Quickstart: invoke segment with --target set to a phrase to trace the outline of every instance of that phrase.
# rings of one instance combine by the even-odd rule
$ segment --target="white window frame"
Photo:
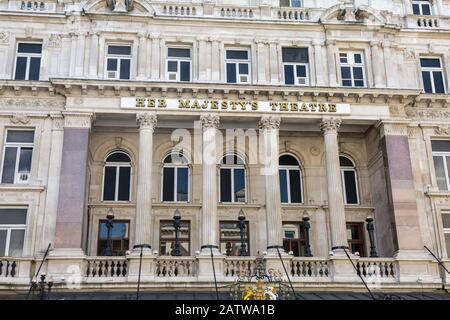
[[[429,1],[427,1],[413,0],[411,5],[411,9],[415,3],[417,5],[419,6],[419,11],[420,11],[419,15],[424,15],[423,12],[423,6],[426,5],[429,7],[430,15],[430,16],[433,15],[433,7],[431,2]],[[428,16],[427,14],[426,16]],[[414,15],[414,12],[413,13]]]
[[[279,171],[284,170],[286,170],[286,176],[288,195],[288,202],[281,202],[283,206],[283,204],[293,204],[297,205],[304,204],[303,180],[303,176],[302,171],[300,164],[300,162],[296,157],[291,154],[281,154],[279,157],[286,155],[291,156],[295,159],[296,159],[299,165],[298,166],[292,165],[279,165]],[[292,203],[291,200],[290,180],[289,171],[291,171],[292,170],[298,170],[300,173],[300,190],[301,202],[296,203]]]
[[[28,208],[26,207],[0,207],[0,209],[22,209],[26,211],[26,219],[25,224],[0,224],[0,230],[6,230],[7,234],[5,246],[5,256],[7,257],[9,256],[10,246],[10,242],[11,232],[14,230],[23,230],[24,232],[24,238],[23,243],[25,247],[25,245],[26,229],[28,217]],[[22,254],[23,252],[24,246],[22,249]]]
[[[345,154],[342,154],[338,157],[344,157],[350,161],[353,165],[352,167],[346,166],[340,166],[341,182],[343,192],[343,196],[344,204],[352,206],[353,205],[359,205],[360,203],[359,189],[358,182],[358,176],[355,164],[353,160]],[[356,192],[357,202],[355,203],[347,203],[346,191],[345,184],[345,172],[353,172],[354,174],[355,180]]]
[[[286,84],[286,79],[284,79],[284,85],[291,86],[309,86],[310,81],[309,72],[309,63],[301,63],[287,62],[283,62],[283,76],[285,73],[285,66],[293,66],[294,70],[294,84]],[[305,66],[306,70],[305,84],[301,84],[299,81],[299,78],[297,75],[297,71],[296,67],[299,66]],[[302,77],[300,77],[300,78],[304,78]]]
[[[114,43],[108,42],[105,47],[106,47],[104,67],[105,73],[104,75],[105,79],[110,80],[131,80],[132,78],[133,62],[132,56],[133,58],[133,46],[130,42],[130,44],[124,43]],[[126,60],[126,59],[130,60],[130,71],[129,78],[127,79],[121,79],[120,76],[121,60]],[[108,51],[109,46],[117,46],[130,47],[130,55],[109,54]],[[117,68],[116,75],[113,79],[113,77],[109,77],[108,72],[113,72],[107,70],[108,59],[116,59],[117,61]]]
[[[365,67],[365,60],[364,51],[339,50],[339,64],[340,69],[339,75],[341,82],[341,86],[345,88],[367,88],[367,83]],[[341,67],[350,67],[352,86],[343,86],[343,81]],[[361,67],[362,69],[363,82],[363,86],[355,86],[355,81],[353,67]],[[354,63],[354,54],[360,54],[361,58],[361,63]],[[347,62],[341,62],[341,54],[347,54]],[[349,80],[348,78],[344,80]]]
[[[437,71],[441,72],[442,78],[443,83],[444,93],[436,93],[439,94],[446,94],[447,90],[445,82],[445,76],[441,57],[431,56],[420,56],[419,61],[421,79],[422,81],[423,91],[425,94],[425,87],[424,80],[422,74],[422,72],[428,72],[430,76],[431,83],[432,89],[432,93],[427,93],[428,94],[436,94],[435,82],[434,81],[433,72]],[[421,60],[424,59],[432,59],[439,60],[440,66],[439,68],[433,67],[422,67],[421,64]]]
[[[445,239],[446,234],[450,234],[450,228],[445,228],[443,224],[443,215],[449,215],[450,217],[450,211],[446,210],[442,210],[444,211],[441,211],[441,220],[442,224],[443,240],[443,246],[447,252],[447,258],[450,258],[450,252],[447,248],[446,244]]]
[[[189,83],[193,81],[193,76],[192,78],[193,70],[193,48],[190,46],[184,46],[172,45],[166,47],[166,60],[165,67],[166,81],[175,82],[184,82]],[[173,49],[189,49],[190,51],[190,58],[176,57],[169,57],[168,53],[169,49]],[[181,72],[181,67],[180,69],[181,62],[190,62],[190,80],[188,81],[182,81],[180,80]],[[177,66],[176,79],[172,80],[170,80],[170,74],[174,74],[176,72],[171,71],[170,73],[168,70],[168,65],[169,61],[175,61],[177,62]]]
[[[289,0],[290,7],[295,8],[299,8],[303,7],[303,1],[301,0],[296,0],[300,2],[300,5],[298,6],[293,6],[293,1],[295,0]]]
[[[229,47],[225,47],[225,68],[224,72],[225,76],[225,80],[227,81],[227,64],[229,63],[233,63],[235,64],[236,76],[236,83],[234,84],[250,84],[252,83],[252,79],[251,75],[252,73],[251,62],[251,52],[250,48]],[[237,59],[227,59],[227,52],[228,50],[233,51],[246,51],[247,53],[248,58],[247,60]],[[239,72],[239,64],[242,63],[247,63],[248,67],[247,81],[245,82],[240,79],[241,74]]]
[[[116,202],[127,203],[131,202],[132,196],[132,186],[133,168],[131,165],[131,161],[127,163],[125,162],[109,162],[105,160],[105,163],[103,167],[102,186],[101,198],[103,202]],[[119,184],[119,173],[121,167],[130,167],[130,181],[129,200],[118,200]],[[104,200],[105,177],[105,173],[106,167],[116,167],[115,191],[114,200]],[[131,159],[131,158],[126,152],[120,151],[115,151],[108,154],[107,158],[113,154],[118,153],[122,153]]]
[[[189,163],[181,164],[183,163],[165,163],[163,162],[163,166],[161,172],[161,189],[160,187],[161,193],[160,191],[161,202],[168,203],[189,203],[190,201],[190,193],[191,189],[190,184],[191,180],[190,177],[190,168]],[[177,198],[177,189],[178,169],[181,168],[187,168],[188,172],[188,194],[187,201],[179,201]],[[162,200],[164,199],[163,195],[164,179],[164,168],[174,168],[174,200],[172,201]],[[167,158],[170,154],[164,157],[163,161]],[[183,156],[186,160],[187,162],[187,158],[183,155]]]
[[[31,58],[40,58],[40,68],[41,70],[42,62],[42,57],[43,43],[38,41],[17,41],[16,46],[15,54],[16,52],[16,54],[14,62],[14,68],[12,76],[12,79],[16,80],[15,79],[16,70],[17,66],[17,58],[20,57],[25,57],[27,58],[27,62],[25,74],[25,79],[21,79],[16,81],[28,81],[29,79],[29,72],[31,60]],[[18,48],[20,43],[36,44],[40,44],[41,46],[41,52],[40,54],[34,53],[20,53],[18,52]],[[39,78],[40,80],[41,73],[39,69]],[[39,81],[37,80],[32,80],[35,81]]]
[[[233,153],[229,153],[231,154],[226,154],[222,159],[219,168],[219,187],[218,185],[219,193],[219,202],[222,203],[226,204],[233,203],[240,203],[244,204],[248,202],[248,184],[247,171],[244,160],[240,155]],[[221,194],[221,185],[220,180],[221,182],[220,170],[223,169],[231,169],[231,201],[227,202],[223,202],[220,198]],[[234,187],[235,176],[234,171],[236,169],[243,169],[244,171],[245,192],[244,201],[236,201],[234,200],[235,196],[235,192]],[[222,161],[226,156],[236,156],[244,163],[242,164],[223,164]]]
[[[14,172],[14,179],[13,184],[29,184],[32,169],[32,165],[34,149],[34,143],[14,142],[7,142],[8,131],[33,131],[35,135],[35,128],[7,128],[5,131],[4,143],[2,155],[2,159],[0,171],[0,184],[3,176],[4,162],[6,150],[7,147],[17,147],[16,154],[16,160]],[[19,177],[20,173],[19,174],[18,170],[20,159],[20,151],[22,147],[25,148],[32,148],[32,158],[30,166],[30,172],[28,172],[27,180],[20,181]]]
[[[447,157],[450,158],[450,151],[447,152],[443,151],[432,151],[433,165],[434,163],[434,157],[439,157],[443,158],[444,171],[446,179],[447,189],[445,190],[440,190],[443,191],[450,191],[450,181],[449,172],[450,168],[448,168],[446,159]],[[434,176],[435,174],[436,184],[437,182],[436,168],[433,169],[435,169]]]

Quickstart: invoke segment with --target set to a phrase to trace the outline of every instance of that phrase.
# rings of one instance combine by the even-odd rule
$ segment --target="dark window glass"
[[[421,63],[421,67],[437,68],[441,68],[440,59],[424,58],[422,58],[420,59]]]
[[[427,4],[423,4],[422,7],[422,14],[425,15],[431,15],[431,9],[429,5]]]
[[[236,59],[247,60],[248,58],[248,51],[236,50],[227,50],[226,53],[226,59]]]
[[[420,9],[418,4],[413,4],[413,14],[418,15],[420,15]]]
[[[344,181],[346,197],[346,203],[349,204],[356,204],[358,203],[357,194],[356,179],[355,172],[353,171],[344,171]]]
[[[289,62],[304,63],[308,63],[308,49],[306,48],[283,48],[282,51],[282,56],[283,62]]]
[[[220,169],[220,202],[231,202],[232,198],[231,197],[231,169]]]
[[[17,151],[17,147],[6,147],[3,162],[3,164],[2,183],[14,183],[15,168],[16,162]]]
[[[163,201],[174,201],[174,168],[164,168],[163,171]]]
[[[294,165],[298,166],[299,164],[297,160],[292,156],[288,155],[283,155],[279,157],[279,165]]]
[[[431,81],[430,72],[427,72],[423,71],[422,74],[423,79],[424,91],[427,93],[433,93]]]
[[[363,79],[363,71],[361,67],[354,67],[353,70],[354,79]]]
[[[113,59],[109,58],[108,60],[107,58],[107,70],[110,71],[117,71],[117,69],[118,59]]]
[[[301,65],[297,65],[296,68],[297,77],[306,77],[306,66]]]
[[[354,54],[354,62],[357,63],[362,63],[362,58],[361,54]]]
[[[106,166],[105,168],[104,185],[103,200],[108,201],[114,201],[115,199],[115,194],[116,174],[116,167],[110,167]]]
[[[342,83],[343,86],[352,86],[352,84],[351,80],[343,80]]]
[[[25,230],[21,229],[23,230],[11,230],[11,233],[9,247],[9,256],[12,256],[17,257],[22,255]]]
[[[108,47],[108,54],[121,55],[131,55],[131,46],[121,46],[111,45],[109,46]]]
[[[294,75],[294,66],[292,65],[285,65],[284,68],[284,74],[285,84],[291,85],[295,84]]]
[[[20,151],[19,166],[18,171],[19,173],[30,172],[31,167],[32,153],[33,149],[31,148],[26,148],[22,147]]]
[[[294,256],[303,256],[305,252],[305,243],[304,234],[302,226],[302,223],[293,223],[283,222],[283,246],[285,251],[288,252],[292,251]]]
[[[129,167],[120,167],[119,170],[119,181],[118,200],[121,201],[129,201],[130,199],[130,186],[131,172],[131,168]]]
[[[342,156],[339,157],[340,165],[340,166],[353,167],[354,165],[351,160],[346,157]]]
[[[442,76],[442,72],[438,71],[434,71],[436,72],[433,72],[433,76],[435,89],[435,93],[445,93],[444,86],[443,78]]]
[[[298,170],[289,170],[290,188],[291,199],[291,203],[302,203],[301,192],[300,175],[300,171]]]
[[[0,224],[16,224],[14,225],[26,224],[27,209],[6,208],[4,209],[0,209]]]
[[[42,50],[42,44],[24,43],[19,43],[18,46],[18,52],[21,53],[29,53],[40,54]]]
[[[177,201],[188,201],[188,168],[178,168],[177,171]]]
[[[234,63],[228,63],[226,64],[227,76],[227,83],[236,83],[236,67]]]
[[[108,162],[131,162],[131,160],[127,154],[120,152],[116,152],[112,154],[108,156],[109,157],[105,160]]]
[[[26,76],[26,72],[27,60],[29,58],[23,57],[17,57],[16,63],[15,80],[25,80]]]
[[[243,164],[243,161],[236,155],[231,154],[226,156],[222,158],[222,164]]]
[[[187,164],[188,162],[181,152],[179,153],[172,153],[169,155],[164,159],[164,163],[172,163],[183,164]]]
[[[34,141],[34,131],[28,130],[8,130],[7,133],[7,137],[6,142],[15,143],[33,143]]]
[[[177,72],[178,68],[178,64],[177,61],[168,61],[168,71],[171,72]]]
[[[445,173],[444,161],[444,157],[440,156],[434,156],[433,158],[435,170],[436,178],[439,190],[448,190],[446,174]]]
[[[234,200],[236,202],[245,202],[245,170],[243,169],[234,169],[234,193],[235,191]]]
[[[180,81],[190,81],[190,62],[187,62],[184,61],[180,62]]]
[[[246,63],[240,63],[239,66],[239,74],[247,74],[249,73],[248,64]]]
[[[29,76],[29,80],[39,80],[40,67],[40,63],[41,59],[36,57],[32,57],[30,63]]]
[[[432,151],[439,151],[446,152],[450,152],[450,140],[432,140],[431,143],[432,147]]]
[[[177,57],[186,58],[190,58],[190,49],[176,48],[168,48],[168,57]]]
[[[363,228],[363,224],[361,223],[347,223],[347,234],[348,244],[350,249],[352,253],[359,252],[360,256],[364,258],[366,252],[364,244]]]
[[[125,220],[118,220],[114,221],[110,236],[110,245],[113,256],[123,256],[129,248],[129,222]],[[106,221],[102,220],[99,224],[99,231],[97,253],[99,256],[104,255],[107,244],[107,234]]]
[[[120,62],[120,79],[130,79],[130,60],[128,59],[121,59]]]
[[[450,229],[450,214],[444,214],[442,215],[443,227],[449,229]]]
[[[362,80],[355,80],[355,87],[363,87],[364,85],[364,81]]]
[[[228,256],[239,256],[241,253],[241,232],[239,226],[239,222],[229,221],[220,221],[220,251],[225,253]],[[245,247],[247,255],[250,251],[248,239],[249,239],[249,230],[248,221],[245,221],[243,232],[244,238]]]
[[[169,221],[160,221],[160,255],[165,256],[172,255],[175,247],[175,230],[173,220]],[[184,221],[180,221],[180,226],[178,238],[180,247],[181,255],[184,256],[190,256],[190,221]]]
[[[341,67],[341,75],[342,79],[351,79],[351,68],[349,67]]]
[[[0,256],[3,257],[6,255],[6,245],[7,235],[8,231],[6,230],[0,230]]]
[[[280,190],[281,202],[284,203],[288,203],[288,191],[286,170],[282,169],[279,172],[280,186]]]

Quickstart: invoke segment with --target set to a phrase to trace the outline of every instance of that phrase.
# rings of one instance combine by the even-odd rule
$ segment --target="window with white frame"
[[[7,256],[11,256],[18,257],[22,256],[25,232],[26,226],[27,208],[0,208],[0,257]]]
[[[440,58],[425,57],[420,59],[421,68],[424,90],[427,93],[445,93],[445,87],[443,74],[443,70]]]
[[[450,191],[450,141],[440,140],[431,141],[434,166],[436,179],[439,190],[444,191]]]
[[[339,156],[340,164],[341,180],[343,189],[344,203],[347,204],[359,204],[358,195],[358,189],[357,176],[355,166],[352,160],[345,156]]]
[[[131,159],[127,154],[121,151],[117,151],[112,153],[107,157],[104,168],[103,191],[103,201],[130,201],[131,177]]]
[[[238,155],[234,154],[224,156],[222,160],[220,166],[220,202],[226,203],[227,202],[246,202],[246,173],[244,161]]]
[[[226,75],[227,83],[239,83],[241,84],[246,83],[250,83],[250,65],[249,50],[237,49],[226,49]]]
[[[449,259],[450,255],[450,211],[445,211],[441,213],[443,214],[442,215],[443,229],[445,244],[447,251],[447,256]]]
[[[190,82],[192,78],[192,65],[191,48],[169,47],[167,53],[167,60],[166,67],[167,73],[166,78],[170,81],[177,81]]]
[[[364,67],[363,52],[339,52],[340,63],[341,73],[342,86],[347,87],[365,87]]]
[[[302,7],[302,0],[280,0],[280,7]]]
[[[189,168],[187,158],[180,153],[172,153],[165,158],[164,161],[162,176],[162,201],[167,202],[185,202],[189,201]]]
[[[309,85],[309,72],[308,63],[309,65],[308,48],[282,48],[282,56],[284,75],[285,84],[290,85],[295,85],[304,86]]]
[[[414,0],[412,1],[413,13],[415,15],[430,15],[432,14],[430,1],[426,0]]]
[[[303,203],[302,194],[302,180],[301,171],[299,163],[297,159],[291,155],[281,155],[279,159],[279,173],[280,187],[281,203]]]
[[[16,58],[15,71],[15,80],[39,80],[41,60],[42,54],[42,44],[40,43],[19,42],[17,46]]]
[[[127,45],[110,44],[107,45],[106,64],[106,79],[114,79],[127,80],[131,79],[131,64],[132,58],[131,49],[131,45]]]
[[[1,183],[12,184],[25,184],[29,182],[34,141],[34,130],[21,130],[9,129],[6,131],[3,155],[2,172],[1,176],[2,178]]]

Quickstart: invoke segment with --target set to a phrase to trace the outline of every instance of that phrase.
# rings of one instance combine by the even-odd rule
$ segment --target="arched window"
[[[189,201],[189,170],[188,161],[185,156],[181,153],[170,153],[164,160],[163,170],[162,177],[162,201],[169,202],[185,202]]]
[[[238,155],[234,154],[230,154],[223,157],[220,166],[220,202],[246,202],[246,174],[245,169],[244,162]]]
[[[116,151],[109,155],[106,160],[104,169],[103,192],[103,201],[130,201],[131,171],[131,159],[127,154],[121,151]]]
[[[359,204],[358,195],[358,189],[357,176],[355,166],[352,160],[345,156],[339,156],[340,164],[341,178],[344,196],[344,200],[345,204]]]
[[[280,187],[281,203],[303,203],[302,190],[302,181],[301,171],[299,163],[297,159],[291,155],[281,155],[279,159],[279,171]]]

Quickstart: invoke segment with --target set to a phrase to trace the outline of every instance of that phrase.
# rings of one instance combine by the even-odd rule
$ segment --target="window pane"
[[[28,79],[31,80],[39,80],[40,66],[40,58],[32,57],[30,63],[29,75]]]
[[[105,160],[108,162],[121,162],[126,163],[131,161],[131,160],[127,154],[120,152],[116,152],[112,154],[108,156],[109,157]]]
[[[300,203],[302,202],[301,193],[300,172],[299,170],[290,170],[289,173],[290,185],[291,203]]]
[[[120,62],[120,79],[130,79],[130,60],[128,59],[121,59]]]
[[[431,15],[431,9],[429,5],[427,4],[423,4],[422,7],[422,14],[425,15]]]
[[[177,67],[178,65],[177,61],[168,61],[168,72],[177,72],[178,68]]]
[[[180,81],[190,81],[190,62],[182,62],[184,61],[180,62]]]
[[[354,83],[355,83],[355,87],[363,87],[364,85],[364,81],[362,80],[355,80]]]
[[[227,50],[226,53],[226,59],[236,59],[247,60],[248,58],[248,51],[244,50]]]
[[[353,171],[344,171],[344,183],[346,195],[346,203],[349,204],[357,204],[358,202],[357,194],[356,179],[355,172]]]
[[[118,59],[107,59],[107,70],[110,71],[117,71],[117,65]]]
[[[289,155],[281,155],[279,159],[279,165],[293,165],[298,166],[299,164],[298,162],[293,156]]]
[[[121,201],[129,201],[130,199],[130,187],[131,171],[131,167],[120,167],[119,170],[119,181],[118,200]]]
[[[231,202],[231,169],[221,169],[220,172],[220,202]]]
[[[441,59],[425,58],[421,58],[420,60],[421,64],[421,67],[440,68],[441,67],[440,60]]]
[[[443,157],[439,156],[433,156],[435,171],[437,183],[439,188],[439,190],[447,190],[447,184],[443,159],[445,159]]]
[[[293,65],[285,65],[284,68],[284,72],[285,84],[286,84],[290,85],[295,84],[294,77],[294,69]]]
[[[354,62],[357,63],[362,63],[362,58],[361,54],[357,53],[359,54],[354,54]]]
[[[236,64],[234,63],[228,63],[226,64],[227,78],[227,83],[236,83]]]
[[[363,71],[361,67],[354,67],[353,69],[353,73],[354,79],[363,79]]]
[[[447,252],[447,257],[450,257],[450,233],[445,233],[445,241]]]
[[[237,202],[245,202],[245,170],[243,169],[234,169],[234,193],[235,191],[234,197],[234,201]]]
[[[5,153],[3,161],[2,183],[14,183],[15,169],[16,164],[17,148],[15,147],[6,147],[5,149]]]
[[[34,131],[28,130],[8,130],[7,133],[7,137],[6,142],[15,143],[21,143],[19,142],[26,143],[33,143],[34,141]]]
[[[190,58],[190,49],[176,48],[168,48],[168,57],[177,57]]]
[[[246,63],[240,63],[239,66],[239,74],[248,74],[249,72],[248,64]]]
[[[283,7],[289,7],[290,5],[290,0],[280,0],[280,6]]]
[[[163,171],[163,201],[174,201],[174,168],[164,168]]]
[[[108,47],[108,54],[121,55],[131,55],[131,46],[123,46],[111,45],[109,46]]]
[[[1,257],[5,256],[6,252],[6,246],[7,230],[0,230],[0,257]]]
[[[10,241],[9,246],[9,256],[13,256],[17,257],[22,255],[24,238],[25,230],[12,230],[11,233]]]
[[[450,214],[442,214],[443,226],[445,228],[450,229]]]
[[[177,171],[177,201],[188,201],[188,168],[178,168]]]
[[[21,148],[20,153],[19,165],[18,172],[21,173],[29,173],[31,168],[32,153],[33,149],[34,148]]]
[[[352,167],[354,166],[351,160],[344,156],[340,156],[339,158],[340,164],[340,166]]]
[[[301,65],[297,65],[296,68],[297,77],[306,77],[306,66]]]
[[[301,0],[291,0],[291,7],[301,7]]]
[[[42,49],[42,44],[24,43],[19,43],[18,46],[18,52],[21,53],[32,53],[37,54],[41,53]]]
[[[435,93],[445,93],[444,88],[444,84],[443,80],[442,73],[441,71],[434,71],[433,74],[434,83],[435,89]]]
[[[106,166],[105,168],[104,185],[103,200],[108,201],[114,201],[115,199],[115,194],[116,174],[116,167],[110,167]]]
[[[426,71],[422,71],[422,75],[423,79],[424,89],[426,93],[433,93],[432,88],[431,81],[430,72]]]
[[[280,188],[281,203],[288,203],[288,198],[287,181],[286,170],[282,169],[280,171],[279,169]]]
[[[22,224],[26,224],[26,221],[27,209],[7,208],[5,209],[0,209],[0,224],[6,225],[9,224],[14,224],[18,225]]]
[[[304,63],[308,63],[308,49],[306,48],[283,48],[282,51],[282,56],[283,62],[293,62]]]
[[[342,83],[343,86],[346,86],[351,87],[352,85],[352,81],[350,80],[343,80]]]
[[[341,75],[342,79],[351,79],[351,68],[349,67],[341,67]]]
[[[433,140],[432,142],[431,140],[432,149],[433,151],[437,151],[450,152],[450,141],[442,140]]]
[[[420,15],[420,9],[418,4],[413,4],[413,14],[418,15]]]
[[[348,61],[347,53],[340,53],[340,62],[343,63],[347,63]]]
[[[26,74],[27,58],[25,57],[17,57],[16,63],[15,80],[25,80]]]

